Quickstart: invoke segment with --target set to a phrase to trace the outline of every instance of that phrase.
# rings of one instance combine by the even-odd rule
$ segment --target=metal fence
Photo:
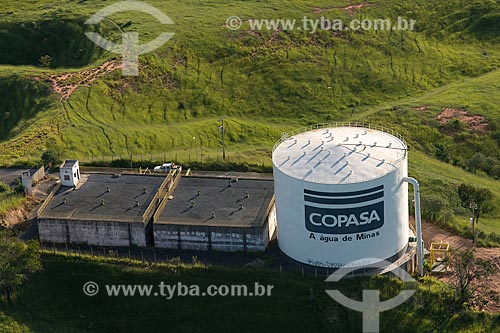
[[[109,164],[120,160],[123,166],[127,165],[130,168],[141,166],[145,166],[148,164],[159,164],[167,162],[175,162],[179,164],[204,163],[249,163],[272,167],[271,156],[271,152],[261,152],[257,154],[251,155],[240,152],[226,152],[224,160],[221,153],[213,152],[203,152],[192,149],[186,149],[185,151],[179,152],[157,153],[145,153],[123,154],[86,156],[78,158],[81,164],[93,165],[100,164]]]
[[[371,129],[381,131],[390,134],[398,139],[402,142],[403,147],[396,150],[396,158],[391,161],[379,160],[389,167],[386,174],[395,170],[401,167],[400,162],[407,158],[407,144],[402,136],[390,128],[367,123],[355,122],[334,122],[332,123],[324,123],[313,125],[298,129],[289,133],[282,133],[281,138],[277,141],[272,150],[273,154],[278,147],[284,142],[292,138],[298,134],[314,130],[335,128],[340,127],[347,127]],[[329,174],[314,174],[313,170],[303,175],[303,180],[310,182],[326,184],[351,183],[365,182],[381,177],[380,173],[374,173],[358,175],[352,175],[352,171],[346,175],[342,179],[338,179],[332,176],[333,173]],[[284,174],[291,175],[286,168],[281,170]],[[341,144],[344,146],[352,146],[349,144]],[[344,167],[348,165],[346,161]],[[351,144],[356,146],[359,144]],[[359,145],[362,145],[360,141]],[[356,150],[355,146],[354,151]]]
[[[293,131],[288,133],[284,132],[279,140],[275,144],[272,150],[273,151],[284,141],[295,135],[313,130],[322,129],[334,128],[339,127],[348,127],[361,128],[372,129],[388,133],[397,138],[403,142],[404,146],[408,147],[406,142],[402,136],[389,127],[385,127],[368,123],[358,122],[334,122],[330,123],[323,123],[307,126]]]
[[[153,153],[147,152],[143,152],[108,154],[97,154],[84,156],[78,155],[61,154],[60,159],[78,159],[80,164],[89,165],[109,164],[120,161],[120,166],[129,168],[149,165],[154,164],[161,164],[167,162],[175,162],[179,164],[204,163],[250,163],[256,165],[271,166],[271,151],[262,151],[257,154],[244,153],[237,151],[226,151],[224,160],[221,152],[211,150],[207,151],[202,148],[197,149],[191,148],[186,148],[185,150],[172,152],[159,152]],[[40,164],[41,154],[38,155],[20,156],[13,161],[18,165],[22,165],[27,167]]]
[[[32,175],[30,175],[32,183],[34,183],[38,182],[44,178],[46,176],[45,171],[45,166],[42,166],[36,170]]]
[[[271,260],[265,261],[259,258],[259,255],[251,256],[247,255],[243,256],[239,253],[219,252],[204,252],[184,250],[176,251],[165,249],[141,248],[113,248],[83,245],[49,244],[40,244],[40,250],[41,254],[63,256],[68,258],[94,260],[103,260],[109,263],[114,264],[136,265],[145,267],[160,266],[194,268],[213,266],[234,267],[252,267],[278,273],[287,272],[291,272],[305,276],[312,276],[319,277],[323,279],[335,271],[335,269],[324,268],[302,267],[292,264],[277,254],[270,254]],[[356,276],[351,273],[350,276]]]

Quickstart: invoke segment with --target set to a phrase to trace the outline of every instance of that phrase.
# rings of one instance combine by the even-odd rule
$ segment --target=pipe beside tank
[[[423,259],[424,255],[423,250],[423,243],[421,221],[420,200],[419,185],[418,181],[414,178],[410,177],[404,177],[403,180],[404,181],[412,184],[414,189],[415,213],[415,219],[417,238],[417,258],[418,270],[419,276],[423,276]]]

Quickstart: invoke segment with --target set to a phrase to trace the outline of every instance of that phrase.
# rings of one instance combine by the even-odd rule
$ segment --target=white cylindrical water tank
[[[409,234],[408,205],[408,186],[402,179],[407,176],[407,145],[398,134],[390,134],[367,125],[363,127],[329,124],[315,126],[308,130],[291,135],[284,134],[272,152],[279,248],[285,255],[298,262],[314,266],[332,268],[369,265],[382,260],[394,261],[403,255],[407,247]]]

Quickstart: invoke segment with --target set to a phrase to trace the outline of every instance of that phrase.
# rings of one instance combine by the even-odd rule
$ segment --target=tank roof
[[[397,169],[407,153],[407,146],[402,137],[395,133],[391,134],[369,125],[357,126],[343,124],[339,125],[331,124],[316,125],[307,130],[290,135],[284,134],[273,150],[273,166],[282,172],[294,178],[316,183],[339,184],[346,184],[363,182],[381,177]]]

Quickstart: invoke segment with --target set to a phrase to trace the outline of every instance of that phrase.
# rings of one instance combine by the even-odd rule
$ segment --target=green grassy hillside
[[[21,194],[16,192],[10,188],[6,183],[0,182],[0,222],[2,217],[12,209],[20,206],[25,200],[24,196]]]
[[[465,2],[457,1],[428,8],[429,2],[422,1],[410,5],[405,2],[379,1],[352,14],[340,8],[348,2],[312,2],[308,1],[238,2],[227,4],[220,1],[200,3],[196,1],[171,2],[150,1],[176,22],[167,28],[176,34],[172,41],[153,53],[141,57],[140,77],[123,79],[118,71],[76,91],[67,102],[59,103],[55,96],[53,105],[42,107],[35,121],[9,121],[9,127],[21,126],[24,131],[14,131],[10,141],[20,140],[24,143],[11,149],[8,140],[2,151],[8,162],[27,155],[37,156],[44,147],[55,148],[81,158],[102,155],[180,151],[195,145],[210,152],[220,144],[215,120],[222,115],[234,118],[235,125],[228,128],[229,141],[228,150],[238,151],[269,147],[281,131],[302,124],[349,119],[353,110],[376,109],[378,105],[434,89],[444,84],[493,71],[500,63],[499,46],[493,42],[496,36],[479,38],[471,26],[478,23],[463,24],[460,28],[450,22],[450,9],[455,10],[454,16],[461,17],[473,10],[479,20],[494,15],[495,7],[485,1],[463,7]],[[5,7],[0,22],[1,31],[10,38],[20,35],[25,36],[14,45],[0,62],[13,65],[23,64],[41,67],[38,59],[46,55],[52,58],[51,66],[62,72],[61,65],[77,66],[73,58],[90,67],[93,58],[98,57],[94,64],[113,56],[88,45],[82,38],[81,22],[107,3],[89,0],[58,3],[47,1],[21,1]],[[417,32],[340,32],[322,31],[314,34],[297,31],[250,31],[246,22],[240,31],[231,31],[223,25],[229,15],[239,15],[244,21],[251,18],[284,18],[299,19],[305,16],[349,19],[358,18],[395,18],[400,15],[417,20]],[[114,15],[101,24],[100,30],[111,39],[119,39],[119,29],[139,32],[144,42],[160,33],[164,27],[146,15],[134,14],[133,21],[127,12]],[[34,75],[43,81],[52,72],[45,69],[6,66],[0,70],[6,80],[14,80],[12,73],[21,72],[17,80],[30,80]],[[55,39],[53,30],[64,26],[64,34]],[[73,37],[75,41],[68,49],[67,42]],[[438,20],[444,21],[439,29],[435,24]],[[47,45],[40,48],[40,38]],[[319,14],[317,8],[325,10]]]
[[[377,0],[359,9],[345,10],[351,1],[268,0],[264,1],[148,1],[173,19],[174,25],[163,26],[146,14],[125,12],[113,15],[96,27],[82,26],[83,21],[112,2],[95,0],[49,1],[6,1],[0,10],[0,37],[6,51],[0,57],[0,165],[31,164],[47,149],[54,149],[64,158],[77,158],[88,163],[133,158],[138,165],[147,165],[146,160],[174,160],[186,164],[210,162],[210,168],[221,161],[220,117],[226,117],[226,149],[229,162],[269,169],[272,146],[283,132],[314,123],[342,121],[372,122],[400,131],[410,144],[410,171],[422,180],[425,199],[440,203],[427,215],[465,234],[468,212],[459,206],[456,188],[461,181],[493,190],[496,202],[500,202],[499,183],[493,179],[500,177],[500,119],[499,98],[500,58],[499,29],[500,15],[498,3],[492,0],[453,0],[442,3],[428,0],[406,1]],[[158,50],[140,57],[140,76],[123,78],[119,69],[107,74],[98,68],[94,79],[85,79],[86,72],[117,57],[92,45],[83,37],[83,32],[97,30],[109,39],[120,42],[120,31],[139,33],[142,44],[167,31],[175,32],[174,38]],[[248,19],[301,19],[305,17],[343,20],[388,18],[394,21],[400,16],[417,21],[415,31],[319,31],[312,33],[297,30],[251,31]],[[484,231],[500,233],[500,203],[485,219]],[[54,79],[63,87],[79,84],[68,99],[55,92],[47,93]],[[232,31],[225,27],[226,18],[233,15],[241,17],[244,23],[240,30]],[[497,235],[484,236],[485,242],[498,243]],[[454,110],[450,119],[439,118],[447,109]]]

